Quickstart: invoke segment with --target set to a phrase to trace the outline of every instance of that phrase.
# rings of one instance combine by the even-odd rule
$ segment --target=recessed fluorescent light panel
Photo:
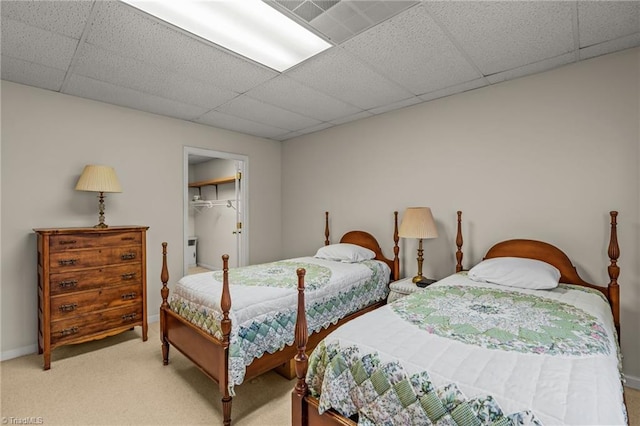
[[[283,71],[331,47],[329,43],[260,0],[210,0],[206,1],[184,0],[121,0],[130,5],[196,35],[278,71]]]

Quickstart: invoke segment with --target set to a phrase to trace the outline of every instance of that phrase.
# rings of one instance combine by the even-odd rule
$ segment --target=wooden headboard
[[[367,232],[356,230],[345,233],[340,240],[340,243],[346,243],[355,244],[372,250],[375,254],[375,259],[385,262],[390,267],[392,280],[398,280],[400,276],[399,257],[399,248],[398,244],[399,240],[398,231],[398,212],[394,211],[394,258],[392,259],[387,258],[383,253],[379,243],[374,236]],[[329,245],[328,222],[328,212],[325,212],[326,223],[325,224],[325,237],[326,235],[325,245]]]
[[[495,244],[486,253],[484,259],[500,257],[516,257],[540,260],[555,266],[561,273],[560,282],[593,288],[603,293],[607,298],[612,310],[615,325],[619,336],[620,330],[619,307],[619,286],[617,281],[620,268],[616,265],[620,253],[617,238],[617,211],[610,211],[611,222],[608,255],[610,259],[608,270],[610,281],[607,287],[600,286],[587,282],[580,277],[575,267],[567,255],[560,249],[546,242],[524,239],[515,239],[503,241]],[[456,272],[462,271],[462,243],[461,216],[462,212],[458,211],[458,225],[456,243],[458,249],[456,253],[457,262]]]

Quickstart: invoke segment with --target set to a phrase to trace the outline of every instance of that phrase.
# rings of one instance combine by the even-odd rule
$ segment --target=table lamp
[[[108,166],[100,165],[86,165],[76,185],[75,190],[86,191],[99,192],[99,223],[93,228],[108,228],[108,226],[104,221],[104,192],[123,192],[120,184],[113,168]]]
[[[403,238],[415,238],[419,239],[418,252],[418,273],[412,280],[413,283],[418,283],[426,281],[426,278],[422,275],[423,253],[422,240],[428,238],[437,238],[438,234],[430,207],[408,207],[405,212],[400,226],[398,235]]]

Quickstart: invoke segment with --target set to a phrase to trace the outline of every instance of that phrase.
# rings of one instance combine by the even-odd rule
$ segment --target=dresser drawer
[[[114,247],[79,250],[72,250],[53,253],[50,254],[50,261],[49,265],[52,273],[59,272],[66,270],[74,270],[86,268],[127,263],[139,263],[141,259],[142,249],[139,245],[129,247]]]
[[[112,287],[97,289],[52,297],[51,300],[51,315],[52,321],[54,321],[100,310],[125,306],[139,304],[142,298],[142,288],[141,284],[135,285]]]
[[[59,273],[50,274],[50,292],[52,296],[82,290],[87,290],[111,285],[140,284],[142,281],[142,263],[126,263],[126,264]]]
[[[105,233],[83,234],[67,234],[51,235],[49,239],[49,248],[51,253],[69,250],[87,248],[92,248],[108,246],[114,246],[137,245],[141,244],[141,232],[119,232],[117,233]]]
[[[140,324],[143,320],[142,310],[142,305],[138,303],[137,305],[127,306],[115,309],[111,309],[90,314],[82,315],[67,319],[51,322],[51,343],[53,344],[70,340],[74,340],[104,331],[133,324]]]

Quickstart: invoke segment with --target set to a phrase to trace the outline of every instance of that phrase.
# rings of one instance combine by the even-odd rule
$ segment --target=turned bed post
[[[394,264],[393,273],[393,279],[396,280],[400,279],[400,272],[399,251],[399,247],[398,242],[399,242],[398,219],[398,211],[394,211],[394,233],[393,237],[394,241],[394,250],[393,248],[394,253],[393,266]]]
[[[618,339],[620,339],[620,318],[619,295],[619,291],[618,278],[620,269],[617,265],[617,261],[620,253],[617,237],[617,211],[611,211],[610,214],[611,221],[610,236],[610,240],[608,250],[608,255],[610,259],[610,264],[608,267],[608,274],[610,278],[610,281],[608,285],[608,296],[611,306],[615,325],[618,335]]]
[[[463,253],[461,249],[463,244],[463,240],[461,226],[461,218],[462,212],[457,210],[457,229],[456,244],[457,248],[456,255],[456,273],[457,273],[463,270],[462,261],[463,257]]]
[[[161,291],[162,303],[160,309],[160,322],[161,334],[160,336],[162,345],[163,363],[164,365],[168,365],[169,345],[166,333],[166,319],[163,311],[169,309],[170,309],[168,302],[169,289],[167,285],[169,278],[167,263],[167,242],[162,242],[162,262],[161,277],[162,287]]]
[[[223,411],[223,425],[228,426],[231,424],[231,412],[232,398],[229,392],[229,349],[230,343],[231,321],[229,317],[229,313],[231,308],[231,301],[228,278],[228,264],[229,256],[225,253],[222,257],[223,263],[223,285],[220,305],[222,310],[223,317],[221,321],[222,343],[224,354],[224,365],[223,376],[219,382],[220,390],[223,395],[222,401]]]
[[[306,353],[306,347],[308,340],[308,334],[305,307],[304,284],[305,269],[297,268],[298,284],[298,293],[297,316],[295,330],[295,343],[297,347],[297,353],[294,358],[295,362],[295,369],[297,380],[294,391],[292,394],[292,425],[307,424],[307,404],[304,403],[304,399],[308,392],[308,387],[306,383],[306,375],[308,364],[308,359]]]
[[[325,237],[325,243],[324,241],[325,246],[330,244],[329,235],[330,237],[329,228],[329,213],[327,210],[325,213],[325,233],[324,231]]]

